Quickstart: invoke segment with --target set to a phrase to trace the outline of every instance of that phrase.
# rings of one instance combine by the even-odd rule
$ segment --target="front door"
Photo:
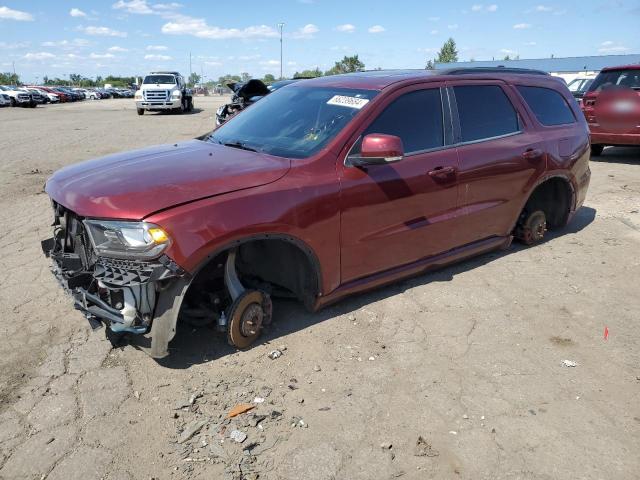
[[[450,249],[454,240],[454,227],[456,222],[457,184],[456,176],[458,165],[456,149],[449,146],[451,137],[442,97],[446,91],[431,83],[427,89],[425,85],[408,87],[393,94],[378,109],[371,122],[362,128],[359,139],[370,133],[396,135],[402,139],[405,153],[403,160],[392,164],[357,167],[345,165],[340,158],[338,166],[341,184],[341,274],[343,283],[416,261]],[[349,156],[358,156],[360,139],[352,147]]]

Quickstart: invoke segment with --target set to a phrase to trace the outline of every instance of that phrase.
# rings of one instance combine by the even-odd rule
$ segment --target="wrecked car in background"
[[[216,112],[216,126],[219,126],[226,122],[229,118],[267,95],[271,92],[266,85],[260,80],[256,79],[252,79],[246,82],[233,82],[226,84],[233,92],[231,102],[218,108]]]
[[[261,80],[253,79],[243,83],[230,83],[226,85],[234,92],[231,103],[226,104],[218,108],[216,115],[216,126],[220,126],[232,116],[269,94],[285,86],[302,80],[304,78],[297,78],[295,79],[281,80],[268,85],[264,84]]]
[[[233,346],[244,349],[253,343],[272,316],[272,296],[295,297],[313,311],[347,296],[495,249],[507,248],[514,237],[529,245],[543,240],[546,230],[563,228],[583,203],[590,179],[588,128],[566,85],[550,76],[505,69],[472,69],[460,71],[375,71],[320,78],[294,84],[273,93],[202,138],[117,154],[62,168],[45,183],[52,202],[54,236],[42,242],[43,251],[53,259],[53,272],[94,328],[105,323],[113,331],[131,333],[154,358],[164,357],[180,321],[215,324]]]

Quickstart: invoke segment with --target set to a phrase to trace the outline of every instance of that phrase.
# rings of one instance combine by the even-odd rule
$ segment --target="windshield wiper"
[[[245,144],[241,143],[243,142],[235,141],[237,142],[229,142],[225,143],[219,142],[223,145],[228,147],[241,149],[244,150],[253,152],[257,152],[257,150],[253,148],[249,147]]]

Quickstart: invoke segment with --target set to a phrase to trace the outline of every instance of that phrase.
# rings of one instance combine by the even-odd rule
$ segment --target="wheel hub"
[[[241,317],[240,323],[241,321],[240,329],[243,336],[248,337],[254,336],[260,330],[264,317],[262,306],[256,303],[252,303],[251,305],[247,306]]]

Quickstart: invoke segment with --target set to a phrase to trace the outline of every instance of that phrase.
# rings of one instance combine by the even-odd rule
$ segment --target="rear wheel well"
[[[262,290],[272,296],[296,298],[302,301],[307,309],[312,309],[319,291],[319,270],[315,256],[308,247],[294,240],[273,235],[267,235],[236,243],[213,255],[210,259],[195,275],[190,285],[185,298],[185,306],[190,309],[203,307],[221,312],[232,302],[224,281],[225,264],[230,251],[236,250],[236,270],[240,281],[245,288]]]
[[[570,184],[566,179],[559,177],[553,177],[538,185],[531,194],[521,213],[518,223],[522,222],[528,215],[538,210],[542,210],[546,217],[547,227],[550,229],[561,228],[567,223],[572,205],[573,195],[573,190]]]

